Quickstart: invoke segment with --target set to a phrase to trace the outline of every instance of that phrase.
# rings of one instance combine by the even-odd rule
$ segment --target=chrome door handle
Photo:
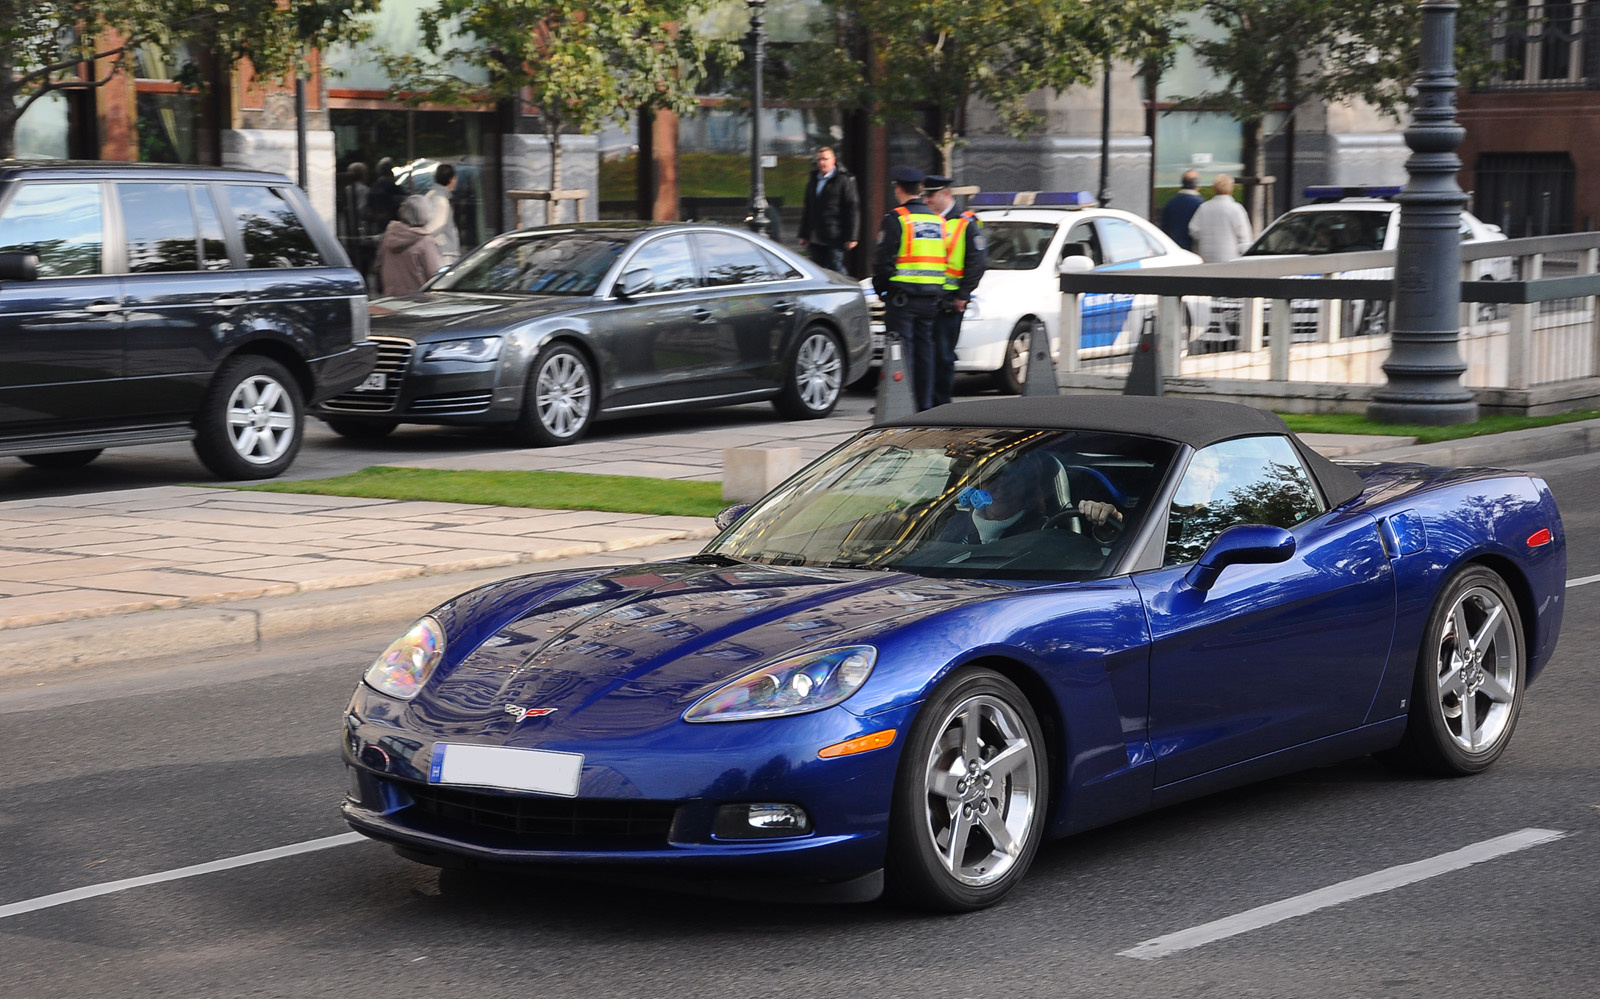
[[[709,310],[702,308],[696,308],[692,314],[696,322],[703,323],[710,321],[713,317],[713,313]]]
[[[244,305],[248,303],[248,299],[244,297],[223,297],[215,300],[210,304],[215,307],[221,307],[230,308]]]
[[[103,314],[116,312],[121,310],[123,306],[121,302],[117,302],[99,301],[85,306],[83,311],[92,314]]]
[[[787,315],[794,312],[797,303],[790,301],[781,301],[773,304],[773,310]]]

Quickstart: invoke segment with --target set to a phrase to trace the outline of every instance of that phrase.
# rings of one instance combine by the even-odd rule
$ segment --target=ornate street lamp
[[[1404,134],[1412,154],[1407,163],[1408,183],[1397,199],[1401,204],[1390,356],[1383,365],[1388,384],[1375,393],[1366,413],[1381,422],[1451,425],[1474,422],[1479,410],[1474,396],[1459,381],[1466,368],[1458,347],[1460,331],[1460,214],[1468,199],[1455,180],[1462,164],[1456,152],[1465,134],[1456,119],[1455,16],[1460,6],[1453,0],[1422,0],[1422,51],[1411,125]]]
[[[771,222],[764,190],[764,175],[762,163],[762,112],[764,101],[764,81],[765,41],[764,20],[765,0],[746,0],[751,22],[750,41],[753,71],[751,139],[751,180],[750,213],[746,221],[751,230],[763,236],[767,235]]]

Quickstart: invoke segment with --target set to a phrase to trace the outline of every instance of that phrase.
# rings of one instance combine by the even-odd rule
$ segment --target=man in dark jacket
[[[842,272],[845,268],[844,254],[859,244],[859,197],[853,176],[838,163],[834,151],[826,146],[817,152],[817,167],[812,172],[805,190],[802,219],[799,230],[799,242],[815,263],[832,270]]]
[[[1159,227],[1184,250],[1193,250],[1193,240],[1189,231],[1189,223],[1203,200],[1198,189],[1199,173],[1191,169],[1182,174],[1181,187],[1164,206]]]

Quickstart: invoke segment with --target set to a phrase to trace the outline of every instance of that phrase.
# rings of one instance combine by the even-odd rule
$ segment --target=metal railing
[[[1254,258],[1188,267],[1062,275],[1060,367],[1068,384],[1087,376],[1125,376],[1138,341],[1133,331],[1125,332],[1113,348],[1081,348],[1082,295],[1132,296],[1133,325],[1145,324],[1157,333],[1158,364],[1165,378],[1223,379],[1281,383],[1275,391],[1294,396],[1294,386],[1377,386],[1385,382],[1382,366],[1389,352],[1396,251],[1391,250],[1309,256]],[[1600,376],[1600,231],[1462,245],[1461,353],[1468,367],[1462,383],[1473,388],[1524,390]]]

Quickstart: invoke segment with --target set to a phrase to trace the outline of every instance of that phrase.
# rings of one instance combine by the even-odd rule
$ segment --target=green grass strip
[[[1453,426],[1437,426],[1377,423],[1360,414],[1280,414],[1292,430],[1298,433],[1370,434],[1415,437],[1419,443],[1431,443],[1600,418],[1600,410],[1583,410],[1574,412],[1537,416],[1499,415],[1485,417],[1473,423]]]
[[[490,471],[372,466],[350,474],[322,479],[278,481],[237,488],[255,491],[508,506],[546,509],[583,510],[675,516],[713,517],[728,504],[721,497],[721,483],[546,471]]]

